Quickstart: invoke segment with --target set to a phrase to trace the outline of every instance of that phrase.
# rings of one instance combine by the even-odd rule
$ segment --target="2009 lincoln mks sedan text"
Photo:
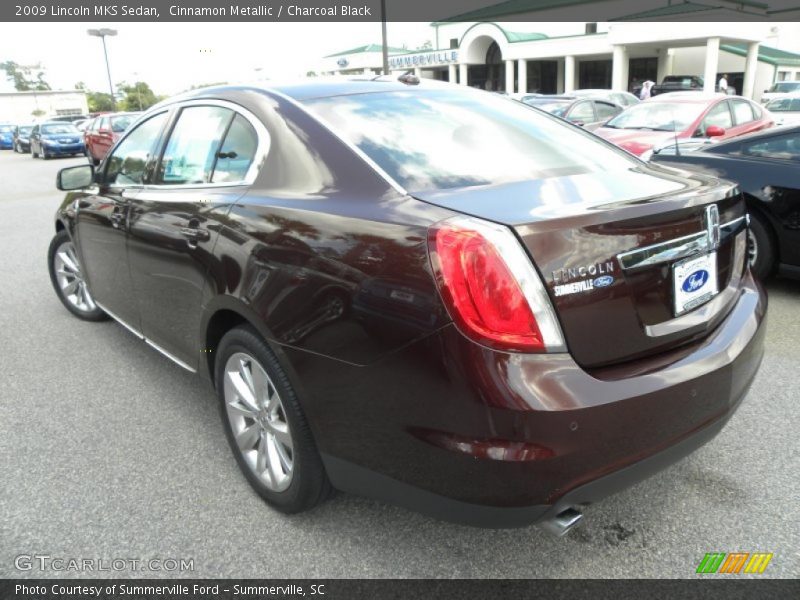
[[[224,428],[238,464],[257,492],[282,512],[297,512],[321,502],[332,488],[378,497],[447,519],[488,526],[510,526],[543,521],[563,532],[579,519],[582,506],[645,477],[690,452],[718,433],[744,396],[761,362],[766,297],[746,266],[747,214],[738,188],[711,177],[648,164],[550,115],[496,95],[441,83],[388,79],[318,81],[269,88],[211,87],[166,101],[139,118],[95,171],[88,165],[61,170],[57,184],[70,192],[59,210],[48,262],[55,290],[68,310],[87,321],[111,316],[183,367],[209,377],[218,392]]]

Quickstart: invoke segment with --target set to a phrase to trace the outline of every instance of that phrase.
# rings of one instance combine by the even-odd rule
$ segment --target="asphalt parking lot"
[[[40,160],[2,150],[0,160],[0,330],[3,342],[0,370],[0,577],[75,575],[63,572],[14,569],[14,558],[23,553],[69,558],[193,558],[195,570],[182,575],[202,577],[406,577],[529,578],[692,577],[705,552],[773,552],[774,558],[762,577],[794,578],[800,575],[800,441],[798,437],[800,378],[800,281],[770,280],[770,305],[765,361],[746,401],[718,438],[670,469],[587,510],[583,525],[561,540],[535,527],[513,530],[483,530],[443,523],[378,502],[341,494],[311,513],[290,517],[272,511],[252,492],[238,470],[224,438],[213,392],[203,381],[176,366],[115,323],[85,323],[71,316],[53,294],[46,268],[46,250],[53,232],[53,215],[63,195],[53,187],[57,169],[82,162],[84,158]],[[169,573],[121,571],[118,576],[156,576]]]

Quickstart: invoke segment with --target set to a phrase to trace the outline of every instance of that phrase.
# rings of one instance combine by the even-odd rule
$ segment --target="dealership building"
[[[432,50],[417,51],[389,48],[389,66],[392,72],[414,71],[417,76],[510,93],[567,93],[576,89],[599,88],[631,90],[644,80],[661,81],[668,75],[694,75],[703,77],[707,91],[712,91],[722,74],[727,74],[729,83],[739,94],[756,99],[777,80],[800,80],[800,54],[779,48],[787,42],[796,44],[797,24],[768,22],[768,4],[746,0],[711,0],[710,4],[645,0],[638,5],[640,12],[620,15],[616,20],[577,23],[534,21],[535,17],[554,18],[546,6],[564,4],[564,0],[541,0],[535,2],[510,1],[432,24]],[[321,71],[330,74],[381,73],[382,64],[381,46],[374,43],[324,57]],[[574,0],[570,5],[587,4],[588,16],[605,16],[598,7],[605,6],[607,20],[614,6],[627,3],[610,0],[603,2],[582,3]],[[738,18],[742,21],[704,22],[696,19]],[[520,12],[520,7],[536,5],[537,9]]]
[[[83,91],[48,91],[0,92],[0,122],[28,123],[38,119],[55,116],[82,115],[89,113],[86,95]]]

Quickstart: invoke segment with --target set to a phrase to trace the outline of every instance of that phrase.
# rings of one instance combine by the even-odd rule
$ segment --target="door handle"
[[[210,235],[209,231],[205,229],[199,228],[184,227],[180,229],[181,234],[191,242],[196,243],[199,241],[207,241],[210,239]]]
[[[115,212],[110,215],[109,220],[111,221],[112,227],[119,228],[123,222],[125,217],[124,213],[119,212]]]

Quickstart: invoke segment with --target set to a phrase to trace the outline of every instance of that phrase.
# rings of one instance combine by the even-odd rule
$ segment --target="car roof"
[[[401,91],[408,92],[422,91],[434,89],[458,89],[482,92],[473,88],[430,79],[420,78],[418,85],[400,82],[395,74],[389,76],[377,76],[345,77],[341,76],[321,77],[312,77],[296,80],[273,82],[242,83],[233,85],[215,86],[190,90],[166,100],[164,104],[245,90],[260,90],[266,93],[274,93],[290,97],[297,101],[328,97],[372,93]]]
[[[651,104],[659,102],[672,102],[685,103],[704,104],[727,98],[734,98],[739,96],[730,96],[720,93],[709,94],[704,92],[680,91],[661,94],[648,99],[642,102]]]

